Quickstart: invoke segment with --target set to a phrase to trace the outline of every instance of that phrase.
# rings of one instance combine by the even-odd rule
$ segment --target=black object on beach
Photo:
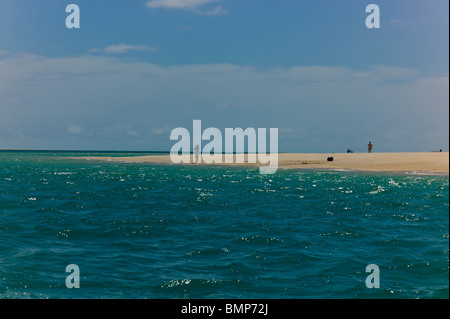
[[[332,157],[327,157],[327,161],[332,161],[335,159]]]

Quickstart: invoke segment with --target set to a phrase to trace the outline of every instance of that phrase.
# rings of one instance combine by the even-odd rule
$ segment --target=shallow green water
[[[404,175],[306,170],[279,170],[275,175],[260,175],[257,169],[91,162],[64,158],[68,156],[99,155],[91,153],[25,152],[0,152],[0,298],[449,298],[449,176]],[[67,289],[65,281],[68,274],[65,270],[68,264],[77,264],[80,270],[80,289]],[[380,270],[380,288],[367,289],[365,268],[370,264],[377,264]]]

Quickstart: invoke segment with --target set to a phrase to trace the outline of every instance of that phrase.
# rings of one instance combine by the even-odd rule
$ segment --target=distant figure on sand
[[[373,146],[371,142],[369,142],[368,147],[368,153],[371,153],[372,149]]]
[[[199,156],[199,146],[198,143],[194,149],[195,155],[195,162],[193,163],[198,164]]]

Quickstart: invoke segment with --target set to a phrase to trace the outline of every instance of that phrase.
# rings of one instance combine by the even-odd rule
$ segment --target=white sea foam
[[[377,190],[369,192],[369,194],[372,194],[373,195],[381,193],[385,191],[385,190],[382,186],[378,186],[377,189]]]

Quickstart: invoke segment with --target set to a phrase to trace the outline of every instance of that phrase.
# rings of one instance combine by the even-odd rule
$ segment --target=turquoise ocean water
[[[65,158],[69,156],[99,155],[93,152],[1,152],[0,157],[0,298],[367,298],[449,298],[449,177],[420,175],[312,170],[279,170],[275,175],[260,175],[258,169],[140,164],[136,163],[93,162]],[[77,264],[80,270],[80,289],[68,289],[65,284],[68,264]],[[370,264],[377,264],[380,270],[380,288],[367,289],[365,268]],[[130,155],[122,153],[100,155]]]

